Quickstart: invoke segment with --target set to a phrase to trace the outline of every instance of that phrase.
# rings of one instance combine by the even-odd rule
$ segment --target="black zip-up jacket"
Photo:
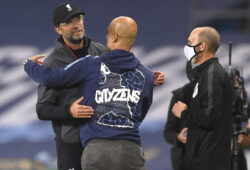
[[[185,170],[226,170],[230,169],[230,150],[232,131],[232,86],[228,74],[219,63],[217,58],[212,58],[195,68],[195,85],[190,105],[188,110],[182,112],[181,117],[188,125],[187,140],[185,154]]]
[[[164,134],[165,141],[174,146],[171,149],[171,160],[172,166],[174,170],[180,170],[183,163],[184,154],[185,148],[185,144],[184,144],[178,140],[178,135],[181,131],[183,128],[187,127],[184,120],[182,120],[178,118],[172,113],[172,109],[175,103],[179,101],[181,101],[186,104],[189,105],[190,99],[190,93],[192,92],[191,83],[187,83],[182,87],[177,89],[172,92],[173,94],[169,105],[168,116],[167,121],[165,125]]]
[[[184,144],[180,142],[179,141],[177,137],[181,130],[186,127],[185,123],[186,122],[182,120],[174,116],[174,115],[172,112],[173,105],[177,102],[180,101],[189,105],[190,100],[189,98],[191,90],[191,83],[187,83],[182,87],[177,89],[172,92],[173,94],[171,101],[169,105],[168,116],[164,131],[164,137],[166,141],[167,142],[172,145],[183,147]]]
[[[78,129],[78,124],[79,120],[73,118],[69,111],[71,105],[75,100],[79,98],[78,91],[77,87],[73,88],[55,89],[48,88],[41,85],[39,85],[38,92],[38,99],[36,107],[37,114],[39,119],[44,120],[52,120],[53,129],[56,135],[60,137],[64,142],[69,143],[73,143],[80,142],[79,138]],[[86,36],[84,38],[84,45],[81,49],[73,51],[68,47],[65,44],[62,38],[63,37],[59,37],[56,42],[56,46],[52,52],[48,56],[44,61],[44,65],[51,67],[57,67],[64,66],[73,62],[79,58],[89,54],[93,56],[102,54],[107,52],[107,50],[102,44],[90,41],[92,40]]]

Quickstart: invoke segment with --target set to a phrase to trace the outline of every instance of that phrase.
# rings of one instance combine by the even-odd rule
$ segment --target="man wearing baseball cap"
[[[55,133],[56,148],[57,154],[57,164],[59,170],[66,170],[70,169],[79,170],[81,169],[81,164],[82,146],[79,137],[78,128],[79,118],[84,118],[93,112],[92,107],[81,105],[79,104],[81,100],[77,100],[77,88],[51,89],[41,85],[39,85],[38,92],[38,99],[36,107],[38,117],[42,120],[48,120],[52,121],[53,129]],[[59,36],[57,37],[55,47],[45,60],[44,65],[51,67],[57,67],[64,66],[73,62],[76,60],[89,54],[95,56],[106,52],[106,48],[102,44],[91,41],[91,39],[85,35],[84,25],[83,21],[84,13],[80,11],[71,3],[62,3],[57,7],[56,7],[53,13],[53,21],[55,30]],[[72,103],[75,109],[69,110]]]
[[[67,88],[53,89],[40,85],[39,84],[38,93],[38,101],[36,107],[36,109],[39,119],[44,120],[51,120],[55,135],[58,170],[69,170],[67,169],[77,170],[81,170],[81,158],[83,149],[80,140],[78,126],[82,118],[88,118],[92,116],[93,110],[91,106],[79,105],[84,98],[77,98],[78,94],[77,88]],[[60,35],[56,40],[56,44],[54,49],[44,61],[44,65],[50,67],[56,67],[65,66],[86,55],[99,56],[102,54],[107,52],[107,50],[102,44],[91,41],[91,39],[85,35],[84,25],[83,21],[84,13],[80,11],[71,3],[61,3],[54,11],[53,16],[53,20],[55,31]],[[154,71],[154,85],[161,85],[164,81],[164,74],[158,71]]]
[[[68,21],[74,16],[80,15],[80,14],[84,15],[84,13],[78,10],[73,4],[67,3],[61,3],[54,11],[53,15],[53,19],[54,25],[58,26],[60,23],[64,23]]]

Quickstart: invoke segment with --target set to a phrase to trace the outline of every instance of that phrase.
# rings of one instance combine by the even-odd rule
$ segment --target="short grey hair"
[[[217,53],[216,52],[218,49],[220,45],[220,36],[218,32],[215,28],[207,26],[205,27],[201,27],[205,29],[202,29],[199,35],[199,39],[200,41],[204,41],[208,46],[208,51],[213,53]]]

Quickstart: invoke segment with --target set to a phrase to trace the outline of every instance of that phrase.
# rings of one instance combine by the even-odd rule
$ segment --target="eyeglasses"
[[[75,17],[74,17],[69,20],[69,21],[62,23],[58,24],[61,26],[73,26],[75,24],[81,24],[79,23],[83,22],[84,17],[82,16],[84,15],[80,15]]]

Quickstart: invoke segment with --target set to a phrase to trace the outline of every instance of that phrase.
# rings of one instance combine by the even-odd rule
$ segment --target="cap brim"
[[[79,11],[75,11],[77,12],[74,12],[67,16],[62,22],[62,23],[65,22],[66,22],[76,15],[80,14],[84,15],[84,13]]]

